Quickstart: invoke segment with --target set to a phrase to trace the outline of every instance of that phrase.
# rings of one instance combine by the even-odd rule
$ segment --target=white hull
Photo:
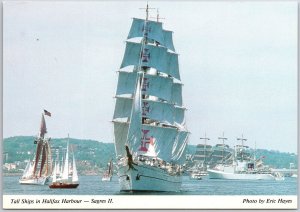
[[[275,180],[275,178],[272,174],[268,174],[248,173],[232,173],[215,170],[208,170],[209,178],[212,179],[220,179],[239,180]]]
[[[181,176],[177,175],[170,175],[167,171],[160,168],[147,165],[143,165],[133,166],[138,170],[131,169],[127,166],[121,166],[118,171],[120,187],[120,191],[164,191],[179,192],[181,187],[181,183],[182,181]]]
[[[190,178],[193,179],[199,179],[199,180],[203,178],[201,177],[207,176],[207,172],[205,171],[201,171],[197,172],[193,172],[190,174]]]
[[[23,178],[19,179],[19,183],[25,185],[44,185],[48,182],[49,176],[45,176],[43,177],[33,178],[21,179]]]
[[[102,177],[102,181],[111,181],[112,177]]]

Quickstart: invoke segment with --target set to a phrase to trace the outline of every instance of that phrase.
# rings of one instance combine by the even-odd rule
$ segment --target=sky
[[[217,139],[223,134],[229,139],[225,142],[231,146],[238,144],[237,138],[242,136],[248,139],[245,143],[251,147],[297,153],[297,2],[266,2],[174,1],[149,1],[150,7],[158,8],[165,29],[173,30],[173,40],[176,51],[179,55],[179,62],[181,78],[183,85],[183,104],[187,108],[186,117],[187,128],[191,132],[188,143],[196,145],[205,141],[198,139],[205,135],[210,138],[209,144],[214,145],[222,141]],[[117,75],[124,53],[126,40],[133,17],[145,18],[145,10],[138,9],[146,6],[146,1],[59,1],[39,2],[5,1],[3,13],[3,137],[25,135],[37,135],[39,129],[41,114],[44,108],[52,113],[52,117],[46,117],[48,135],[54,138],[67,137],[68,132],[72,138],[90,139],[106,142],[113,142],[113,130],[112,119],[115,101],[114,97],[117,83]],[[150,17],[156,17],[156,10],[150,10]]]

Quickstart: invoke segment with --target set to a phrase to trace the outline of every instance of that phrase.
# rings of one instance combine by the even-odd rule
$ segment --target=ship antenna
[[[141,9],[145,9],[146,11],[146,21],[148,21],[149,17],[149,9],[156,9],[154,8],[149,8],[148,2],[147,0],[147,4],[146,8],[138,8]]]
[[[224,137],[224,133],[223,131],[223,136],[222,137],[218,137],[218,139],[222,139],[223,140],[222,145],[223,143],[222,154],[222,163],[224,166],[224,140],[228,140],[226,139],[228,138]]]
[[[158,23],[160,19],[164,19],[166,18],[161,18],[159,15],[159,9],[157,9],[157,16],[155,17],[149,17],[155,19],[156,19],[156,20]]]

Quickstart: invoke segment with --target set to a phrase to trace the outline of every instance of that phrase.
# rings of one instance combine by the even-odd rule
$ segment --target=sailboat
[[[102,181],[111,181],[113,174],[113,163],[111,159],[110,162],[108,164],[107,170],[105,171],[102,177]]]
[[[175,52],[172,39],[172,32],[163,29],[158,14],[156,22],[149,20],[149,8],[147,3],[145,19],[134,18],[127,38],[126,47],[123,60],[119,71],[115,108],[113,118],[115,147],[119,181],[121,191],[172,191],[176,192],[180,191],[182,179],[183,165],[185,161],[185,157],[188,137],[189,133],[185,124],[185,109],[182,102],[182,85],[180,78],[178,60],[178,56]]]
[[[47,131],[45,119],[44,115],[51,116],[51,113],[45,110],[44,109],[44,113],[42,113],[42,115],[40,127],[40,131],[37,137],[34,142],[37,146],[34,160],[33,162],[29,161],[26,167],[22,176],[19,180],[20,185],[21,184],[42,185],[43,185],[47,182],[51,174],[52,167],[50,143],[49,142],[51,138],[46,136]]]
[[[79,186],[79,182],[76,165],[74,153],[73,151],[73,155],[72,172],[70,172],[69,159],[69,142],[68,140],[64,164],[62,173],[61,178],[57,178],[57,167],[59,163],[56,160],[55,165],[53,170],[52,179],[52,184],[48,186],[55,189],[58,188],[63,188],[61,189],[68,188],[76,188]],[[71,174],[71,178],[70,176]]]

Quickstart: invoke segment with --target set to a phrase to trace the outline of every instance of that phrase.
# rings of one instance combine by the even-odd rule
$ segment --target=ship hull
[[[49,184],[49,188],[54,189],[69,189],[76,188],[80,185],[77,183],[54,183],[50,185]]]
[[[112,177],[102,177],[102,181],[111,181]]]
[[[265,173],[267,174],[247,173],[232,173],[215,170],[208,170],[208,174],[210,179],[219,179],[238,180],[275,180],[275,177],[271,174]]]
[[[19,179],[19,183],[23,185],[44,185],[48,182],[49,178],[49,176],[47,177],[41,177],[35,178]]]
[[[134,165],[135,169],[129,168],[126,164],[126,166],[119,167],[118,173],[119,177],[120,189],[122,191],[148,191],[152,192],[156,191],[163,192],[179,192],[181,187],[182,180],[180,175],[171,175],[165,170],[158,167],[147,165],[141,165],[135,166]]]

